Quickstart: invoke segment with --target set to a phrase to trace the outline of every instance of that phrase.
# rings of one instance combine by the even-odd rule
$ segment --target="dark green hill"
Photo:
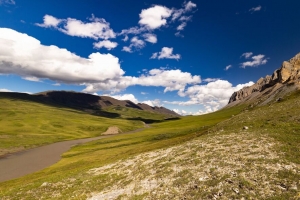
[[[111,114],[105,111],[111,107],[119,107],[130,108],[142,111],[147,111],[146,113],[158,114],[165,117],[162,118],[170,118],[179,117],[180,115],[170,110],[163,107],[152,107],[146,104],[140,103],[136,104],[128,100],[118,100],[108,96],[99,96],[71,91],[48,91],[39,93],[30,95],[31,94],[20,93],[0,92],[0,98],[10,98],[18,100],[35,102],[58,107],[72,108],[93,114],[95,114],[106,117],[119,117],[119,115],[113,112]]]

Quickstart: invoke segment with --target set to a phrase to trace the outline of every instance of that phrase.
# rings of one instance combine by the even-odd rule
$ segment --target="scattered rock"
[[[298,190],[298,189],[297,185],[291,185],[290,189],[293,190]]]
[[[283,100],[280,96],[279,98],[276,99],[276,102],[279,102]]]
[[[281,183],[279,186],[280,189],[287,190],[287,186],[285,184]]]
[[[91,170],[90,176],[104,174],[108,175],[111,187],[107,187],[98,193],[92,193],[90,200],[115,198],[133,199],[134,195],[147,194],[144,199],[182,199],[195,199],[195,192],[200,196],[196,199],[226,199],[229,197],[232,199],[251,199],[266,199],[286,193],[294,194],[297,190],[290,191],[290,186],[299,184],[296,182],[290,182],[278,176],[278,170],[280,170],[285,166],[290,166],[290,171],[296,174],[298,171],[298,165],[282,160],[282,154],[278,154],[275,148],[277,142],[271,138],[263,136],[257,137],[257,135],[250,132],[246,134],[233,133],[228,135],[222,134],[196,140],[177,146],[167,149],[158,150],[141,154],[133,157],[126,160],[122,160],[108,166],[104,166],[97,168]],[[114,179],[114,174],[118,174],[126,179],[126,184]],[[287,187],[287,191],[278,187],[282,182]],[[251,148],[254,144],[257,148]],[[279,162],[272,162],[276,159]],[[154,180],[150,184],[149,180]],[[129,165],[125,163],[134,163]]]
[[[227,179],[224,181],[230,184],[234,183],[233,182],[232,180],[228,179]]]
[[[236,188],[231,189],[237,194],[239,194],[239,190],[240,189]]]
[[[243,130],[248,130],[249,129],[246,125],[245,127],[244,125]]]
[[[46,187],[52,184],[49,184],[51,183],[45,182],[40,186],[42,187]]]

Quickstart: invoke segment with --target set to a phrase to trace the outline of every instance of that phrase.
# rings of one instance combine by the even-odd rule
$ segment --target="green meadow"
[[[248,105],[238,106],[199,116],[189,116],[178,118],[164,119],[163,115],[126,108],[111,107],[105,111],[118,114],[119,118],[107,118],[67,108],[60,108],[29,101],[4,98],[0,98],[0,122],[1,126],[0,135],[1,141],[0,148],[6,150],[22,147],[28,148],[58,141],[97,136],[103,132],[110,126],[117,126],[124,132],[137,129],[144,126],[142,121],[151,122],[150,127],[136,133],[117,135],[113,137],[99,140],[73,147],[70,151],[63,153],[61,161],[41,171],[10,181],[0,183],[0,199],[86,199],[90,193],[101,190],[108,186],[108,177],[104,175],[95,177],[86,172],[91,168],[99,167],[143,153],[180,144],[195,139],[207,138],[215,134],[228,134],[232,132],[237,133],[242,131],[243,126],[248,126],[250,132],[257,136],[265,134],[273,138],[281,144],[276,150],[283,153],[287,160],[299,164],[300,152],[299,148],[300,140],[300,103],[299,92],[289,96],[280,102],[261,107],[252,108]],[[55,183],[59,186],[46,189],[40,186],[44,183]],[[60,187],[59,183],[63,180],[72,183],[72,188],[65,185]],[[118,182],[127,181],[116,175],[114,179]],[[282,176],[292,176],[288,173],[283,173]],[[54,196],[58,190],[60,195]],[[299,178],[293,176],[292,180]]]
[[[18,150],[31,148],[60,141],[91,137],[95,137],[106,131],[109,126],[117,126],[124,132],[143,127],[143,123],[139,121],[107,118],[89,114],[85,112],[67,108],[47,105],[29,100],[21,99],[16,99],[9,97],[0,97],[0,125],[1,123],[0,136],[1,140],[0,147],[0,156],[6,152],[13,152]]]

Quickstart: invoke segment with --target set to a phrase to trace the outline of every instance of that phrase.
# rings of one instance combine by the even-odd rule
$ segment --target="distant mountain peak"
[[[100,96],[84,93],[72,91],[44,91],[33,95],[37,97],[42,101],[51,103],[58,104],[73,108],[84,109],[88,109],[97,110],[106,108],[110,106],[116,106],[127,107],[142,110],[144,110],[176,117],[180,116],[175,112],[163,107],[152,107],[144,103],[140,103],[136,104],[129,100],[118,100],[108,96]]]
[[[233,93],[229,100],[229,104],[235,104],[241,102],[246,102],[252,100],[259,99],[264,101],[265,103],[270,101],[276,96],[275,93],[284,93],[284,89],[287,89],[287,86],[292,86],[288,89],[291,91],[294,90],[299,89],[300,83],[300,52],[288,61],[284,61],[282,65],[279,69],[275,70],[272,75],[268,75],[264,78],[260,78],[255,84],[251,86],[245,87],[238,91]]]

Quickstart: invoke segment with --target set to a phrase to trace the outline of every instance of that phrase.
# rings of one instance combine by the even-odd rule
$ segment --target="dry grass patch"
[[[135,157],[98,168],[91,169],[88,173],[94,176],[101,176],[105,175],[110,176],[117,175],[125,178],[116,182],[112,177],[110,186],[99,192],[92,192],[90,199],[133,199],[137,196],[141,196],[145,199],[210,199],[265,198],[269,198],[282,196],[295,197],[300,186],[298,181],[291,179],[290,175],[299,175],[300,171],[300,166],[294,163],[287,162],[282,155],[275,150],[275,146],[279,144],[273,139],[263,136],[259,136],[249,133],[232,133],[230,134],[216,135],[188,142],[182,145],[176,146],[171,148],[144,153]]]

